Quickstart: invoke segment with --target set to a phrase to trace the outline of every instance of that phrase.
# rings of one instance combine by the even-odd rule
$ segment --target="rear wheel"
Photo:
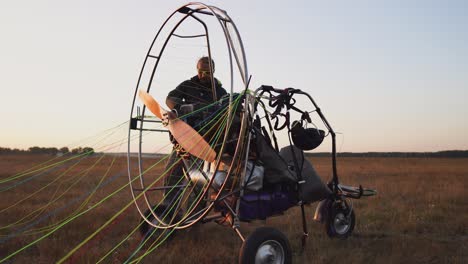
[[[332,202],[328,214],[328,218],[325,225],[326,231],[328,236],[332,238],[336,238],[345,239],[353,232],[355,224],[355,217],[354,210],[348,206],[343,203],[345,202]]]
[[[239,263],[244,264],[278,263],[276,264],[288,263],[292,263],[292,251],[288,240],[285,235],[275,228],[267,227],[262,227],[255,230],[244,242],[241,248],[239,258]]]

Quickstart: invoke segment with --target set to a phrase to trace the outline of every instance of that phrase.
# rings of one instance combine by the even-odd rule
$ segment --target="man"
[[[212,76],[215,69],[215,65],[213,60],[210,61],[209,57],[201,57],[197,63],[197,70],[198,74],[190,79],[185,81],[180,84],[173,90],[169,93],[166,99],[166,104],[171,110],[174,109],[179,113],[181,109],[190,112],[202,106],[210,104],[218,100],[223,96],[227,94],[226,90],[222,87],[221,82]],[[214,80],[214,86],[212,83]]]
[[[171,110],[175,110],[178,116],[185,115],[212,103],[218,100],[223,96],[227,94],[226,90],[222,86],[220,81],[213,77],[215,66],[214,61],[207,57],[201,57],[197,63],[197,75],[188,80],[184,81],[168,94],[166,100],[166,104]],[[168,175],[166,179],[166,186],[174,186],[183,184],[183,178],[182,163],[174,150],[169,159],[166,167]],[[209,111],[203,111],[183,119],[192,126],[197,125],[204,120],[208,118]],[[180,189],[176,188],[170,188],[165,191],[165,202],[168,204],[175,202]],[[205,131],[199,131],[202,135]]]

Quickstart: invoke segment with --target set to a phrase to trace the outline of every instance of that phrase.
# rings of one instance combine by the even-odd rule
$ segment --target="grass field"
[[[338,172],[342,183],[374,188],[378,190],[379,195],[354,201],[357,222],[353,235],[346,240],[328,239],[323,225],[312,220],[316,204],[306,208],[310,235],[304,252],[300,254],[301,221],[299,208],[288,209],[285,215],[258,222],[241,225],[241,230],[247,235],[257,227],[266,225],[276,227],[288,236],[294,252],[294,263],[468,263],[468,195],[465,190],[468,180],[468,159],[404,158],[338,158]],[[9,263],[54,263],[67,256],[65,262],[76,263],[94,263],[102,259],[102,263],[123,263],[133,253],[141,240],[138,232],[128,236],[139,223],[139,215],[134,205],[124,208],[131,200],[126,169],[126,158],[109,156],[103,157],[97,156],[89,157],[72,166],[73,162],[44,174],[33,171],[15,179],[11,178],[45,161],[50,160],[52,156],[1,155],[0,160],[0,249],[0,259],[15,254],[4,262]],[[236,263],[241,242],[237,235],[229,228],[211,222],[177,232],[173,239],[159,247],[143,259],[141,263]],[[312,162],[321,176],[325,179],[331,178],[331,166],[329,158],[313,158]],[[123,186],[122,191],[109,195]],[[146,246],[136,254],[145,252]],[[68,221],[64,226],[56,225]],[[100,230],[106,222],[110,223]]]

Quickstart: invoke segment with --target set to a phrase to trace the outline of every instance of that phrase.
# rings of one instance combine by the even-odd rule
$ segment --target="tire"
[[[334,202],[330,204],[331,208],[329,210],[328,215],[325,226],[327,234],[330,238],[334,238],[345,239],[350,236],[354,229],[355,223],[355,214],[353,209],[343,208],[342,203]]]
[[[244,242],[240,250],[239,259],[239,264],[250,264],[273,263],[283,264],[284,263],[288,264],[292,263],[292,251],[288,240],[285,235],[275,228],[267,227],[262,227],[255,230]]]
[[[141,235],[143,239],[147,240],[148,239],[156,240],[169,239],[173,237],[174,233],[175,232],[171,229],[157,229],[148,223],[143,219],[141,219],[142,224],[140,226],[139,230]],[[167,208],[165,205],[160,205],[153,208],[154,212],[158,217],[162,217],[165,212]],[[155,219],[150,210],[151,209],[147,209],[145,212],[145,216],[147,216],[148,220],[153,223],[158,223],[157,219]],[[165,237],[168,236],[167,238]]]

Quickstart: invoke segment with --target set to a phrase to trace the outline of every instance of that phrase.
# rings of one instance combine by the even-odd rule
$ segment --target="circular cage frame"
[[[182,229],[188,227],[203,219],[213,207],[214,202],[210,203],[200,215],[200,213],[190,219],[188,215],[177,221],[167,224],[161,221],[159,226],[150,220],[148,216],[143,213],[146,211],[138,206],[137,199],[143,195],[146,205],[150,210],[153,217],[159,219],[153,210],[147,194],[148,188],[145,184],[143,177],[143,162],[142,143],[143,123],[145,120],[145,114],[146,108],[144,105],[141,114],[138,111],[135,118],[137,94],[142,85],[142,75],[148,65],[148,58],[156,59],[146,91],[149,93],[161,58],[170,39],[175,36],[176,29],[190,17],[201,23],[205,30],[205,34],[209,59],[211,56],[210,37],[208,27],[200,17],[203,16],[211,16],[216,18],[224,34],[228,51],[229,57],[230,80],[229,107],[230,109],[233,99],[234,75],[235,67],[240,74],[244,89],[248,88],[248,71],[246,57],[242,40],[235,24],[227,12],[217,7],[197,2],[191,2],[176,9],[165,21],[159,29],[150,46],[144,60],[140,73],[133,98],[131,109],[130,118],[134,123],[129,125],[128,140],[127,162],[129,183],[132,197],[137,209],[143,220],[153,227],[166,229],[167,228]],[[138,157],[138,175],[132,175],[131,157],[132,157],[131,139],[132,131],[136,128],[139,132]],[[157,55],[152,54],[153,47],[157,40],[164,38],[161,33],[167,26],[169,21],[173,20],[178,13],[184,14],[177,22],[166,38],[162,47]],[[218,200],[223,189],[232,171],[232,164],[228,171],[224,184],[220,187],[214,201]],[[247,117],[242,118],[240,135],[245,134]],[[240,145],[244,143],[239,140],[236,147],[236,152],[233,158],[235,160],[239,155],[238,150]],[[204,188],[203,195],[205,195],[213,182],[214,177],[212,177],[209,183],[208,187]],[[140,185],[139,189],[134,187],[135,176],[139,178]],[[215,164],[215,170],[218,170],[220,162],[220,157],[218,157]],[[222,147],[223,149],[226,142],[226,132],[223,139]],[[135,123],[140,120],[139,128]],[[214,98],[216,98],[215,90],[213,87]],[[137,195],[135,191],[140,191],[141,193]],[[194,208],[200,203],[199,199]],[[232,112],[228,109],[228,116]],[[213,67],[210,61],[210,68],[214,68]],[[213,76],[211,77],[214,84]]]

